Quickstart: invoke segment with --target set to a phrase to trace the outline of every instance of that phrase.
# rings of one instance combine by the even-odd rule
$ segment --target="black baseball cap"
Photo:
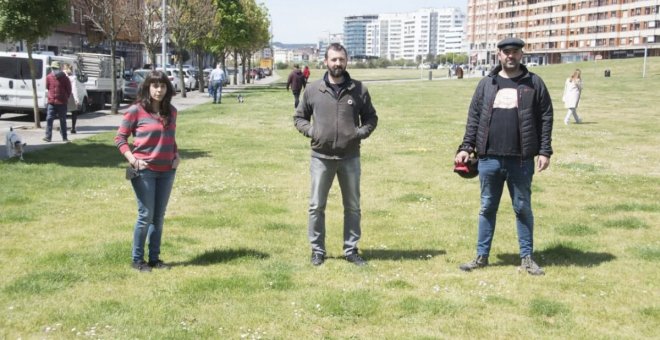
[[[518,38],[512,37],[508,37],[498,42],[497,45],[498,49],[502,50],[508,48],[515,48],[522,49],[525,45],[524,41]]]

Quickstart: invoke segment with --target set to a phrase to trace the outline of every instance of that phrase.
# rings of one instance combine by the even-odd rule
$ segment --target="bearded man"
[[[335,176],[337,176],[341,191],[344,210],[344,233],[343,256],[349,262],[361,267],[368,263],[358,254],[357,244],[361,236],[360,183],[361,168],[360,161],[360,146],[361,140],[368,138],[377,126],[378,118],[367,89],[362,83],[351,78],[346,70],[347,62],[347,50],[341,45],[333,42],[326,50],[324,62],[328,70],[321,79],[307,86],[302,99],[295,112],[294,123],[299,132],[311,139],[311,160],[310,164],[311,182],[311,192],[309,204],[308,237],[311,244],[311,263],[315,266],[323,265],[326,257],[325,236],[325,210],[329,191]]]

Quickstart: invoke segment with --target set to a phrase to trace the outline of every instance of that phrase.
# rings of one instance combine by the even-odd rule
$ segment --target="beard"
[[[511,70],[509,71],[515,70],[519,68],[520,62],[516,60],[507,60],[503,62],[502,63],[502,68],[506,70]]]
[[[336,66],[333,68],[332,68],[329,66],[327,66],[328,73],[333,77],[335,78],[339,78],[343,76],[345,71],[345,68],[341,66]]]

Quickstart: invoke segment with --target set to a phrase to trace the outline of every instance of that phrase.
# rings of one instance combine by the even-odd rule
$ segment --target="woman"
[[[165,264],[159,257],[162,232],[165,212],[172,188],[179,159],[177,146],[175,138],[177,111],[170,103],[175,90],[166,74],[160,71],[152,71],[146,77],[141,86],[136,102],[126,111],[114,141],[119,150],[137,173],[131,180],[138,204],[138,215],[134,230],[132,257],[132,267],[141,272],[148,272],[154,269],[169,269],[169,265]],[[148,263],[144,261],[145,249],[145,240],[149,239]],[[130,135],[134,136],[132,147],[127,143]]]
[[[68,77],[70,81],[72,90],[72,99],[74,100],[76,109],[71,112],[71,121],[72,119],[71,132],[72,134],[76,134],[76,127],[77,117],[80,107],[81,101],[80,96],[84,89],[84,85],[78,81],[70,64],[63,64],[62,70]]]
[[[568,124],[571,116],[572,115],[577,123],[581,123],[582,121],[577,114],[577,109],[583,85],[581,77],[581,71],[578,69],[576,69],[570,78],[567,78],[564,89],[563,100],[565,106],[568,110],[564,120],[564,124]]]

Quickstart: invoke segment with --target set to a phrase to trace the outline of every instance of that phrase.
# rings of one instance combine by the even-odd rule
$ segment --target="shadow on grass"
[[[434,257],[440,255],[445,255],[447,251],[441,250],[430,249],[408,250],[386,249],[369,249],[367,250],[363,250],[362,253],[366,260],[429,260]]]
[[[30,154],[29,162],[35,164],[58,164],[63,166],[78,167],[116,167],[125,165],[126,161],[115,146],[110,144],[89,142],[82,142],[57,145],[47,149],[38,150]],[[190,149],[178,149],[182,159],[190,159],[206,157],[210,154],[206,151]]]
[[[240,249],[227,249],[223,250],[217,249],[205,252],[188,261],[182,262],[173,262],[169,265],[176,266],[205,266],[229,262],[239,259],[265,259],[270,257],[271,255],[250,249],[238,248]]]
[[[585,252],[581,250],[561,245],[557,245],[539,252],[534,252],[533,259],[541,266],[571,266],[588,267],[597,266],[603,263],[612,261],[617,258],[610,253],[590,252]],[[495,266],[506,265],[520,265],[520,258],[519,254],[502,254],[497,256],[499,262],[490,264]]]

